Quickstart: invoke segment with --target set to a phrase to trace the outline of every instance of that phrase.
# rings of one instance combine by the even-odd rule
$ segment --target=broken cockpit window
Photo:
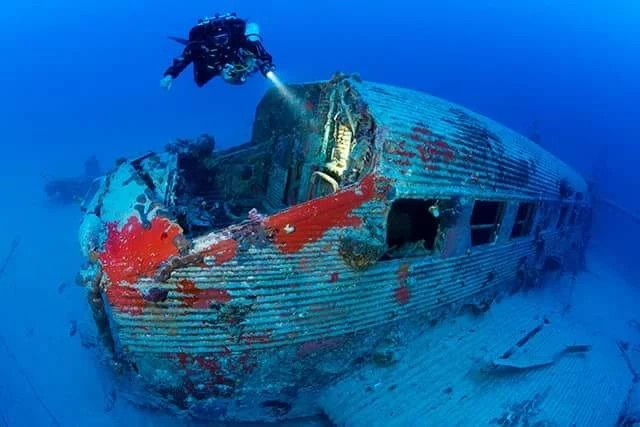
[[[471,237],[471,242],[472,246],[476,246],[495,242],[500,226],[504,210],[504,202],[492,201],[475,201],[470,223]]]
[[[397,199],[392,205],[387,220],[387,246],[389,250],[385,257],[387,259],[403,257],[426,255],[432,253],[441,223],[441,214],[438,201],[431,199],[427,200],[417,199]]]
[[[177,160],[176,170],[173,174],[173,183],[168,207],[187,237],[201,235],[246,219],[249,211],[254,208],[262,209],[265,192],[265,150],[249,144],[242,145],[220,152],[215,152],[215,142],[212,136],[203,135],[193,140],[178,140],[167,147],[167,151],[175,155]]]

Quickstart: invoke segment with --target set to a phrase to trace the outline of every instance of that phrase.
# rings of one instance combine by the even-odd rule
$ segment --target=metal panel
[[[518,198],[527,197],[558,200],[560,183],[564,179],[573,187],[574,191],[585,192],[587,187],[584,181],[575,171],[531,141],[498,123],[455,104],[420,92],[373,83],[365,82],[355,86],[369,107],[385,137],[384,159],[382,173],[387,176],[401,175],[398,184],[400,194],[417,196],[427,194],[471,194],[481,197],[504,198]]]

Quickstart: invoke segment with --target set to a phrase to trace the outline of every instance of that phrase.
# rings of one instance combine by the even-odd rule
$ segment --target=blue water
[[[108,372],[99,368],[93,353],[80,346],[79,335],[70,336],[70,321],[89,322],[84,290],[72,284],[81,261],[76,234],[80,214],[76,206],[53,207],[45,203],[42,188],[46,177],[81,174],[85,158],[95,154],[104,165],[111,165],[116,158],[162,147],[174,137],[191,137],[207,132],[215,135],[219,147],[228,147],[249,140],[255,106],[270,83],[258,77],[242,87],[229,87],[217,80],[198,90],[188,69],[168,93],[158,86],[162,72],[181,48],[166,36],[184,36],[198,17],[231,10],[259,22],[281,79],[296,82],[330,78],[334,71],[359,72],[364,79],[417,89],[461,104],[527,134],[537,120],[543,146],[589,177],[595,165],[605,167],[600,184],[601,192],[630,210],[640,212],[638,193],[640,154],[640,83],[640,5],[634,0],[551,1],[537,0],[482,2],[467,0],[431,1],[403,0],[370,2],[362,0],[204,2],[129,1],[90,2],[20,0],[0,5],[0,136],[2,152],[0,159],[0,266],[15,237],[20,241],[0,280],[0,427],[4,418],[10,426],[49,425],[51,418],[44,408],[45,404],[62,425],[171,425],[175,420],[131,409],[120,397],[105,417],[105,396],[112,390]],[[634,262],[639,226],[603,207],[597,213],[597,247],[609,255],[632,281],[640,272]],[[57,288],[64,282],[72,283],[60,293]]]

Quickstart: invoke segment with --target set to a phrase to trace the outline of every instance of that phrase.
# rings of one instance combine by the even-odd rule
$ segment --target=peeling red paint
[[[453,160],[454,156],[454,152],[447,143],[440,139],[433,141],[427,140],[420,136],[413,134],[412,139],[422,144],[417,146],[417,149],[423,162],[433,162],[438,160],[438,158],[447,163]]]
[[[189,372],[196,366],[201,370],[208,372],[213,379],[219,376],[220,366],[214,355],[192,355],[185,352],[178,352],[173,357],[177,358],[181,367]]]
[[[265,226],[274,233],[274,240],[282,253],[294,253],[300,250],[307,244],[319,240],[327,230],[338,227],[361,226],[362,219],[352,214],[353,210],[378,196],[378,192],[376,188],[376,176],[368,175],[356,186],[342,190],[331,195],[310,201],[269,217],[265,221]]]
[[[438,140],[434,142],[435,146],[439,148],[440,149],[440,153],[442,156],[445,162],[450,162],[454,157],[454,153],[453,151],[447,143],[441,140]]]
[[[143,277],[149,277],[153,275],[164,261],[173,256],[177,256],[180,252],[173,239],[182,234],[182,230],[178,225],[165,218],[159,217],[154,217],[147,228],[143,227],[137,216],[132,216],[124,226],[119,231],[116,223],[108,223],[107,228],[107,237],[103,252],[98,255],[104,272],[112,285],[118,285],[122,283],[133,284]]]
[[[433,164],[441,160],[446,163],[448,163],[453,160],[455,153],[446,142],[432,133],[425,125],[418,123],[416,126],[412,127],[412,133],[408,135],[410,139],[418,143],[419,143],[416,148],[417,149],[421,159],[427,166],[431,170],[436,170],[437,166]]]
[[[405,304],[409,302],[410,296],[410,290],[407,284],[408,279],[409,275],[409,264],[402,264],[398,269],[397,274],[397,278],[399,286],[394,290],[395,297],[398,303]]]
[[[215,359],[211,357],[207,357],[199,355],[194,357],[196,363],[200,369],[208,371],[212,376],[216,376],[219,371],[219,364]]]
[[[416,157],[416,153],[406,150],[406,141],[400,141],[396,142],[388,141],[387,150],[388,152],[404,157],[408,158],[412,158]]]
[[[144,297],[135,284],[140,278],[153,276],[164,261],[171,257],[180,254],[175,242],[175,238],[181,235],[182,231],[178,225],[165,218],[159,217],[154,217],[145,229],[137,216],[132,216],[119,231],[116,223],[108,223],[107,228],[107,236],[103,252],[98,256],[103,270],[110,283],[106,286],[106,294],[109,304],[120,311],[134,315],[141,314],[146,304]]]
[[[211,288],[201,289],[196,287],[195,281],[183,279],[177,282],[177,290],[183,294],[184,294],[182,306],[198,309],[208,309],[212,303],[225,303],[229,302],[231,298],[227,291],[223,289]]]
[[[183,352],[180,352],[176,355],[181,366],[181,367],[186,368],[189,358],[189,356],[187,353]]]
[[[240,342],[244,343],[249,345],[259,343],[269,343],[272,339],[272,335],[273,331],[270,330],[263,333],[250,333],[241,335]]]
[[[236,257],[237,253],[238,244],[236,240],[232,239],[228,239],[217,243],[206,249],[202,253],[203,256],[213,256],[215,259],[215,264],[220,265],[232,260]]]
[[[407,304],[410,298],[410,293],[409,288],[405,287],[406,286],[403,286],[396,288],[395,293],[396,300],[401,304]]]
[[[397,275],[398,281],[402,286],[406,285],[407,280],[409,276],[409,271],[410,265],[408,264],[403,264],[398,268]]]
[[[426,128],[426,126],[422,124],[418,124],[412,128],[412,132],[417,134],[421,134],[427,136],[431,135],[431,131],[430,130]]]
[[[330,276],[329,283],[336,283],[339,279],[339,273],[337,272],[332,272]]]
[[[428,142],[419,139],[417,140],[423,143],[423,145],[419,145],[418,144],[417,149],[420,155],[421,160],[426,163],[432,161],[436,160],[434,159],[436,152],[434,148],[430,146]]]
[[[145,306],[146,302],[140,290],[128,284],[112,284],[107,285],[106,292],[106,296],[110,304],[121,312],[128,313],[132,315],[138,315],[142,313]]]

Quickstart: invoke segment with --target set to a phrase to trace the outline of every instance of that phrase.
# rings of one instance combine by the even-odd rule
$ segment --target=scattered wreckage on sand
[[[142,405],[147,400],[180,413],[207,419],[238,421],[271,421],[326,413],[340,425],[406,425],[428,413],[435,426],[456,411],[451,402],[487,418],[487,423],[532,422],[561,404],[572,405],[564,391],[530,372],[562,368],[555,375],[575,392],[572,399],[597,387],[608,390],[613,408],[624,404],[631,382],[615,376],[576,374],[576,367],[563,365],[603,356],[589,343],[557,343],[552,353],[532,363],[517,358],[526,346],[540,346],[563,321],[546,305],[531,305],[525,296],[503,297],[537,287],[549,270],[576,272],[583,263],[591,219],[591,201],[587,183],[575,171],[527,138],[458,105],[419,92],[365,81],[356,76],[336,75],[332,80],[291,86],[290,98],[270,89],[257,108],[251,142],[217,152],[212,138],[205,136],[122,162],[103,179],[101,186],[87,206],[80,230],[81,248],[89,261],[82,273],[100,336],[121,375],[130,379]],[[443,339],[439,345],[426,345],[441,320],[472,315],[469,333]],[[482,352],[491,362],[471,376],[464,368],[456,343],[469,335],[467,351]],[[385,386],[385,397],[373,386],[359,383],[376,367],[394,378],[397,389]],[[513,392],[513,415],[499,401],[489,402],[477,390],[498,390],[500,381]],[[568,410],[558,411],[558,425],[605,420],[607,416]],[[460,387],[450,382],[458,375],[471,391],[459,396]],[[492,376],[495,369],[520,377]]]

